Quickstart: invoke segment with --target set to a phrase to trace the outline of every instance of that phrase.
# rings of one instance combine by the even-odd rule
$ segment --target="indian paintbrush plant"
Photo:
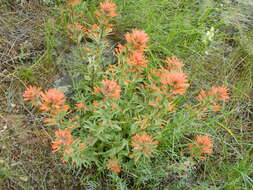
[[[221,86],[215,86],[208,90],[201,90],[195,100],[187,100],[190,83],[186,74],[183,69],[184,65],[180,59],[174,56],[165,59],[160,66],[154,65],[147,55],[149,38],[143,30],[135,29],[126,33],[124,37],[125,43],[117,45],[113,55],[117,57],[117,64],[105,63],[104,53],[108,47],[108,36],[113,35],[114,24],[111,23],[117,15],[115,4],[107,0],[100,4],[100,8],[95,13],[97,24],[84,26],[78,23],[70,23],[66,29],[73,40],[79,44],[88,64],[79,64],[75,71],[80,73],[83,77],[75,82],[76,93],[73,98],[76,104],[68,104],[64,94],[57,89],[50,89],[44,92],[40,87],[28,86],[23,95],[25,100],[42,112],[45,117],[43,121],[48,125],[56,128],[54,140],[52,142],[52,150],[61,154],[63,162],[72,162],[80,166],[91,167],[95,165],[99,171],[109,170],[116,174],[127,173],[138,178],[138,169],[145,166],[147,168],[157,156],[166,155],[173,149],[173,154],[180,156],[181,151],[190,153],[185,155],[196,161],[205,161],[214,151],[215,142],[209,134],[211,129],[199,130],[199,123],[206,118],[215,116],[223,111],[221,103],[229,99],[227,87]],[[78,5],[80,1],[68,1],[67,9]],[[193,135],[192,140],[187,139],[188,143],[180,145],[184,136]],[[187,122],[173,124],[178,120],[184,121],[185,117],[189,118]],[[180,134],[177,138],[174,134]],[[194,122],[198,123],[195,128]],[[84,40],[89,38],[89,42]]]

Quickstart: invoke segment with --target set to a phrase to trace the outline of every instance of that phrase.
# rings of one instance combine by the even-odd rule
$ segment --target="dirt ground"
[[[50,12],[48,8],[37,0],[29,1],[0,1],[0,190],[27,190],[48,189],[52,190],[65,189],[80,189],[78,179],[69,171],[65,165],[60,163],[57,155],[51,152],[50,140],[54,130],[44,127],[38,115],[32,111],[29,111],[23,103],[22,98],[22,92],[27,81],[24,79],[34,79],[29,77],[34,73],[21,69],[26,68],[38,63],[38,62],[45,53],[44,36],[45,38],[44,25]],[[42,82],[46,87],[50,81],[42,79],[45,76],[38,78],[48,82]],[[48,69],[46,74],[52,74],[52,70]]]

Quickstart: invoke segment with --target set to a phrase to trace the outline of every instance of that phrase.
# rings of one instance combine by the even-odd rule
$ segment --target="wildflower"
[[[124,46],[122,44],[118,43],[117,47],[115,49],[114,53],[117,54],[122,54],[124,51]]]
[[[210,103],[213,105],[213,111],[217,112],[221,111],[221,107],[218,103],[214,102]]]
[[[54,119],[50,118],[45,118],[44,117],[43,122],[50,125],[56,125],[57,123],[58,122]]]
[[[210,27],[212,28],[208,31],[206,33],[203,37],[203,41],[205,44],[209,44],[207,43],[213,41],[213,38],[215,34],[215,30],[214,27]]]
[[[202,101],[206,98],[207,94],[202,88],[201,90],[198,96],[197,95],[197,100]]]
[[[72,30],[75,31],[82,31],[87,32],[88,31],[87,28],[86,28],[78,23],[73,23],[75,24],[69,25],[68,24],[67,28]]]
[[[158,87],[154,85],[155,86],[148,86],[148,88],[154,91],[159,92],[160,92],[161,89]]]
[[[43,101],[47,103],[48,104],[56,104],[60,105],[60,104],[64,103],[65,99],[64,93],[63,93],[60,91],[54,88],[55,89],[50,89],[45,93],[42,94],[42,97]]]
[[[185,93],[188,86],[189,86],[188,82],[187,77],[182,71],[173,71],[171,72],[164,72],[160,74],[161,82],[163,85],[167,85],[172,86],[171,92],[174,94],[179,94],[181,95]]]
[[[109,98],[113,98],[118,99],[120,98],[121,88],[117,83],[115,80],[103,80],[102,82],[103,86],[101,90],[103,94]]]
[[[147,67],[147,64],[146,64],[148,61],[145,57],[143,53],[141,52],[135,51],[137,52],[133,52],[135,53],[129,55],[129,59],[128,60],[131,64],[131,66],[136,70],[134,71],[140,72],[142,69]]]
[[[148,105],[152,107],[157,107],[158,105],[154,103],[149,103]]]
[[[176,104],[172,103],[169,103],[168,108],[167,106],[167,111],[171,112],[176,110],[177,108]]]
[[[66,128],[67,129],[62,130],[60,129],[55,132],[56,140],[54,141],[52,141],[52,146],[53,152],[57,152],[62,147],[69,148],[69,147],[72,143],[73,141],[72,136],[70,130]]]
[[[171,57],[167,58],[165,62],[166,62],[167,66],[167,69],[170,71],[175,69],[179,69],[185,65],[178,59],[179,58],[172,56],[174,57]]]
[[[189,150],[193,152],[196,156],[197,153],[198,156],[202,156],[203,159],[205,159],[205,157],[203,157],[204,154],[212,154],[213,152],[213,144],[212,140],[209,136],[205,135],[197,135],[195,138],[195,139],[194,143],[189,145]]]
[[[45,112],[50,111],[51,114],[57,114],[58,112],[62,112],[62,111],[70,109],[68,105],[64,105],[65,99],[64,93],[56,89],[50,89],[45,93],[44,93],[41,95],[43,102],[44,103],[40,104],[40,110]]]
[[[70,7],[75,6],[80,4],[80,0],[65,0],[69,3],[65,6],[72,6]]]
[[[118,163],[118,160],[116,159],[110,159],[109,161],[108,159],[107,167],[108,169],[116,173],[120,173],[121,171],[121,167]]]
[[[133,33],[127,33],[125,34],[125,38],[127,42],[127,43],[130,47],[128,48],[138,51],[144,51],[147,47],[148,37],[146,33],[142,30],[133,29],[132,32]]]
[[[158,141],[155,141],[151,136],[146,133],[142,133],[144,134],[136,134],[136,135],[132,137],[131,145],[133,146],[133,151],[137,151],[142,153],[146,156],[150,155],[154,150],[157,146],[158,145]]]
[[[79,102],[79,103],[75,105],[77,109],[85,109],[87,107],[81,102]]]
[[[93,24],[90,29],[87,30],[87,35],[88,33],[90,37],[95,38],[99,38],[100,34],[100,30],[101,30],[99,26],[97,24]]]
[[[96,14],[99,16],[101,16],[102,13],[105,17],[113,18],[111,17],[115,17],[117,16],[116,11],[116,6],[115,4],[110,2],[109,0],[106,0],[102,3],[100,3],[100,12],[98,11],[96,11]]]
[[[197,100],[202,101],[208,100],[208,97],[212,106],[213,111],[218,112],[221,110],[221,105],[216,102],[219,101],[227,101],[225,100],[229,99],[228,92],[227,93],[228,89],[226,87],[220,86],[222,87],[217,87],[213,86],[211,90],[206,92],[207,91],[201,90],[200,92],[198,96],[197,95]],[[207,108],[203,106],[202,111],[207,111]]]
[[[41,88],[30,86],[28,86],[25,91],[23,95],[24,101],[33,101],[34,103],[35,106],[38,102],[38,99],[41,95],[42,93]]]
[[[224,101],[229,99],[228,90],[229,89],[223,86],[217,87],[213,86],[211,90],[210,95],[216,96],[214,97],[218,100],[220,100]]]
[[[84,143],[80,143],[79,145],[79,149],[80,151],[84,150],[85,146],[85,144]]]
[[[219,101],[217,100],[225,101],[229,99],[228,90],[229,89],[223,86],[217,87],[213,86],[210,91],[206,92],[203,90],[202,89],[197,97],[197,98],[199,101],[203,101],[203,100],[208,97],[212,97],[213,99],[213,101]]]

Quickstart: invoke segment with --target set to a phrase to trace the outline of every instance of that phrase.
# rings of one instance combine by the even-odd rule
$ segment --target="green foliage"
[[[79,5],[67,8],[63,11],[61,19],[62,28],[67,31],[64,36],[70,38],[76,49],[82,56],[82,61],[75,60],[72,64],[67,66],[75,85],[75,96],[71,98],[74,104],[68,107],[64,101],[63,93],[52,89],[42,93],[37,89],[32,87],[25,92],[24,96],[31,100],[33,105],[37,107],[47,115],[45,122],[58,127],[52,146],[53,150],[63,154],[63,161],[72,161],[76,166],[90,168],[95,167],[98,172],[98,176],[110,176],[112,182],[120,189],[132,188],[137,189],[144,185],[148,188],[163,186],[163,182],[176,173],[175,181],[182,187],[192,186],[188,180],[192,178],[194,169],[199,163],[205,165],[204,160],[209,158],[208,154],[212,154],[213,145],[212,138],[216,138],[218,130],[212,126],[219,122],[226,114],[221,103],[228,99],[226,88],[222,87],[204,91],[197,101],[195,97],[199,90],[191,89],[186,93],[188,85],[187,75],[182,72],[182,62],[174,57],[165,61],[154,53],[161,50],[154,50],[156,37],[159,42],[164,40],[151,34],[151,51],[146,46],[148,36],[141,30],[134,30],[125,36],[125,42],[116,49],[116,64],[106,57],[111,46],[109,38],[113,38],[111,31],[114,16],[108,16],[100,10],[95,19],[86,23],[84,17],[78,13],[83,9],[91,14],[92,6],[85,9],[86,1]],[[193,39],[185,43],[188,48],[201,38],[200,33],[194,30],[191,24],[182,23],[185,29],[179,28],[179,32],[170,35],[167,39],[178,41],[187,38]],[[210,29],[206,39],[200,42],[200,47],[198,51],[203,50],[213,38],[213,29]],[[147,1],[141,1],[135,6],[146,7]],[[171,23],[170,27],[178,27],[179,20]],[[168,1],[161,1],[158,7],[168,5]],[[159,47],[165,50],[165,45],[159,43]],[[162,51],[166,56],[170,50],[167,46],[168,52]],[[216,112],[225,113],[218,116]],[[112,50],[109,54],[114,57]],[[153,16],[141,17],[145,19]],[[194,32],[185,34],[189,30]],[[198,142],[198,136],[202,142]],[[34,93],[34,97],[29,96]]]
[[[34,73],[32,68],[28,67],[20,67],[18,70],[17,74],[21,79],[23,81],[27,83],[32,82],[30,83],[34,83],[36,81],[36,77]]]
[[[58,131],[66,129],[70,130],[74,141],[71,147],[75,151],[65,154],[64,150],[70,150],[63,146],[59,150],[65,160],[72,161],[75,167],[94,168],[95,172],[84,177],[84,186],[88,188],[129,189],[139,189],[143,187],[149,189],[252,189],[252,169],[249,157],[252,146],[250,139],[251,107],[250,93],[252,92],[253,77],[252,62],[252,29],[245,31],[244,26],[234,24],[225,20],[224,14],[231,16],[229,12],[234,7],[223,2],[208,0],[199,1],[177,0],[166,0],[156,1],[142,0],[138,1],[132,0],[125,1],[115,0],[120,14],[112,23],[117,24],[113,29],[114,33],[105,32],[106,27],[101,25],[100,21],[94,13],[99,1],[84,1],[78,6],[66,8],[64,12],[60,12],[59,23],[51,23],[46,26],[48,33],[46,40],[48,52],[52,51],[61,38],[67,38],[68,45],[72,45],[70,49],[76,57],[66,66],[74,82],[75,94],[71,99],[70,110],[58,114],[44,113],[48,117],[57,123]],[[150,73],[164,67],[164,57],[175,55],[185,60],[187,71],[191,85],[186,94],[182,95],[162,94],[152,92],[144,87],[160,84],[157,78]],[[144,29],[148,34],[150,39],[148,48],[145,54],[149,60],[148,66],[140,72],[141,76],[127,72],[129,53],[126,47],[124,53],[116,57],[108,54],[108,49],[113,49],[118,41],[127,44],[123,34],[133,28]],[[231,101],[228,107],[230,111],[220,110],[219,115],[213,112],[214,106],[212,97],[205,102],[197,101],[196,96],[200,88],[209,89],[210,85],[219,85],[221,84],[230,85]],[[135,135],[148,133],[155,141],[160,141],[149,156],[133,150],[132,140]],[[214,154],[209,156],[205,155],[207,160],[203,162],[203,156],[199,147],[189,150],[189,145],[194,144],[194,135],[207,135],[214,140]],[[112,99],[108,98],[102,89],[104,80],[113,80],[121,87],[120,98]],[[120,174],[108,170],[108,160],[117,160],[121,170]],[[67,29],[68,25],[72,27],[76,22],[88,29],[90,33],[84,30]],[[156,103],[156,96],[161,96],[161,101],[157,107],[148,105]],[[75,107],[75,103],[83,103],[86,107],[79,109]],[[102,27],[91,32],[93,24],[97,24]],[[24,78],[28,78],[32,73],[28,68]],[[110,65],[115,63],[114,72],[109,71]],[[84,142],[84,150],[78,148]],[[230,32],[232,27],[239,30]],[[226,105],[220,101],[222,108]],[[56,134],[55,140],[59,139]]]

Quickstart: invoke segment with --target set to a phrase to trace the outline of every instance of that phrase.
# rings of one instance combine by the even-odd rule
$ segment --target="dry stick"
[[[7,119],[5,119],[0,113],[0,117],[4,120],[5,120],[5,125],[4,125],[2,130],[0,130],[0,133],[3,133],[7,128],[7,122],[8,124]]]

